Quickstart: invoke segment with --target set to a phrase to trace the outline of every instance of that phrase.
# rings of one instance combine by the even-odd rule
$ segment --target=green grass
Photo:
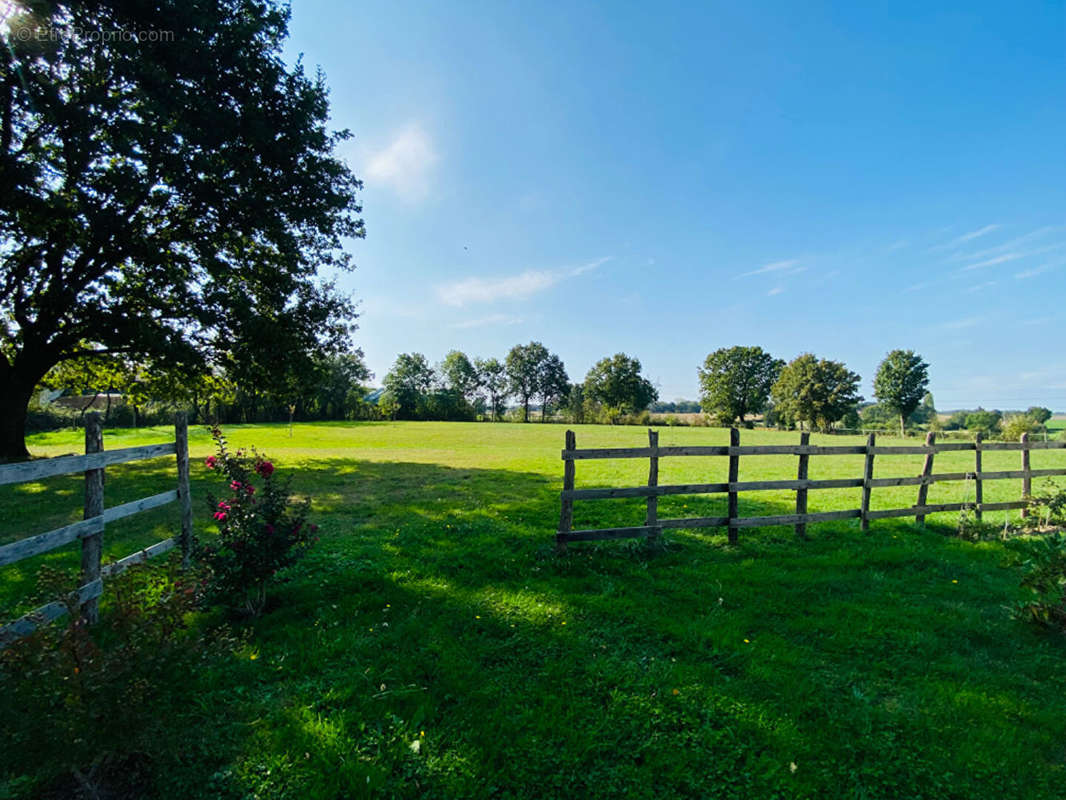
[[[933,515],[924,529],[902,521],[875,522],[865,536],[855,521],[810,526],[811,541],[796,542],[789,528],[742,529],[739,547],[729,548],[720,529],[667,532],[665,549],[653,553],[638,541],[573,546],[563,559],[551,552],[562,475],[560,426],[427,423],[365,423],[283,426],[246,426],[229,429],[234,446],[256,444],[312,498],[323,541],[275,590],[277,608],[255,624],[253,642],[225,665],[188,677],[189,706],[169,710],[176,740],[190,743],[155,765],[158,797],[332,798],[370,795],[412,797],[676,797],[1035,798],[1066,797],[1066,641],[1013,620],[1005,607],[1020,597],[1017,572],[1000,542],[970,543],[951,537],[955,515]],[[0,543],[48,529],[80,516],[80,481],[72,478],[0,489]],[[173,481],[172,459],[108,470],[107,505],[166,490]],[[108,527],[106,551],[116,558],[173,532],[177,509],[173,506]],[[18,612],[40,562],[75,565],[75,548],[0,570],[4,617]],[[577,464],[577,486],[635,485],[646,481],[647,461],[590,461]],[[642,523],[642,500],[578,501],[575,527]],[[662,459],[660,483],[725,481],[725,458]],[[578,447],[643,445],[647,435],[639,428],[577,427]],[[742,458],[740,480],[795,477],[794,456]],[[192,434],[197,521],[206,522],[208,437],[199,429]],[[661,516],[716,515],[724,510],[724,497],[661,498]],[[795,500],[789,491],[741,495],[742,515],[789,513]],[[811,457],[811,478],[858,477],[863,465],[860,457]],[[723,429],[662,428],[659,444],[726,444]],[[859,490],[811,491],[811,511],[857,507]],[[106,432],[108,449],[169,439],[167,429]],[[80,450],[75,434],[36,436],[30,449],[47,456]],[[877,458],[877,476],[918,474],[922,457]],[[874,490],[874,508],[911,505],[916,488]],[[932,486],[929,502],[972,499],[972,485]],[[742,443],[795,443],[797,434],[743,430]],[[937,455],[936,472],[971,469],[972,454]],[[1017,499],[1018,480],[986,484],[987,501]],[[989,453],[985,469],[1017,469],[1019,453]],[[1035,452],[1032,467],[1066,466],[1066,454]],[[840,444],[861,439],[814,436],[812,442]]]

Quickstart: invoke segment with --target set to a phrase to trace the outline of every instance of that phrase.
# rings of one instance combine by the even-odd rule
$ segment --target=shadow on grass
[[[293,489],[311,494],[323,541],[274,591],[276,610],[257,622],[252,650],[190,678],[189,705],[174,710],[174,740],[157,760],[157,794],[193,797],[489,796],[810,797],[821,796],[1054,797],[1061,782],[1066,713],[1062,644],[1012,621],[1002,606],[1017,595],[1017,580],[998,544],[974,545],[897,523],[882,523],[867,537],[852,524],[810,526],[811,542],[796,542],[788,528],[743,531],[739,547],[728,548],[720,531],[673,531],[657,551],[638,541],[574,545],[564,558],[553,555],[559,484],[537,473],[322,458],[300,469]],[[589,527],[640,523],[643,502],[588,503],[580,512]],[[789,513],[784,504],[742,502],[743,515]],[[710,515],[717,500],[695,499],[685,513]]]

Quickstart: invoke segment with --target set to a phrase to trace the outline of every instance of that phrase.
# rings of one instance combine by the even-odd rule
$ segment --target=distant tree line
[[[651,413],[666,415],[666,424],[687,424],[676,414],[704,414],[688,424],[755,425],[824,431],[841,430],[964,430],[1015,439],[1023,433],[1040,433],[1053,412],[1041,406],[1008,413],[980,408],[956,412],[942,422],[928,389],[928,364],[912,350],[893,350],[879,363],[874,382],[875,402],[865,402],[859,392],[860,376],[839,362],[804,353],[786,363],[756,346],[722,348],[709,354],[699,369],[700,401],[660,402],[638,359],[622,353],[600,359],[579,382],[572,382],[561,358],[537,341],[513,346],[502,358],[474,358],[453,349],[435,366],[421,353],[400,353],[377,391],[369,385],[373,377],[360,350],[325,352],[300,360],[284,359],[285,368],[272,373],[260,357],[253,375],[239,360],[209,371],[154,369],[151,363],[117,357],[65,361],[50,371],[40,385],[53,393],[79,396],[76,409],[61,418],[36,405],[31,406],[30,427],[38,429],[76,422],[91,405],[104,411],[106,425],[135,425],[169,421],[175,408],[188,409],[191,421],[229,423],[304,420],[480,420],[545,421],[555,419],[578,423],[651,423]]]
[[[542,423],[557,415],[574,422],[617,422],[647,409],[657,398],[657,391],[641,373],[640,361],[621,353],[601,359],[589,371],[582,382],[572,383],[561,359],[538,341],[513,346],[502,361],[497,358],[471,358],[457,349],[449,352],[439,365],[432,366],[421,353],[400,353],[383,382],[384,390],[378,402],[380,413],[390,419],[454,420],[503,419],[509,402],[514,401],[517,420],[531,422],[531,411],[538,411]]]
[[[106,425],[133,426],[171,421],[175,409],[187,410],[193,423],[212,421],[227,423],[284,421],[295,418],[306,420],[354,420],[379,418],[378,407],[367,399],[372,376],[359,349],[346,352],[320,353],[269,376],[265,374],[256,379],[243,376],[239,365],[207,371],[157,369],[151,364],[130,359],[100,358],[65,361],[50,371],[39,385],[45,395],[72,395],[80,397],[73,416],[60,414],[39,398],[30,405],[29,426],[33,430],[80,422],[86,410],[102,406]]]
[[[761,415],[765,424],[779,427],[829,431],[837,427],[856,428],[863,424],[858,411],[863,399],[858,390],[862,377],[839,362],[804,353],[789,362],[774,357],[759,347],[734,346],[717,350],[709,354],[698,372],[703,410],[721,425],[752,425],[754,416]],[[874,383],[879,421],[889,415],[898,422],[901,434],[905,431],[906,420],[913,415],[927,395],[928,366],[914,351],[894,350],[879,365]]]

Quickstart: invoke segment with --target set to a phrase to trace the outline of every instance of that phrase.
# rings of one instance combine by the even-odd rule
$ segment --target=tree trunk
[[[904,415],[900,412],[900,428],[901,438],[905,438],[905,424]]]
[[[0,461],[16,461],[28,458],[29,454],[25,444],[25,431],[28,407],[36,382],[31,383],[19,380],[18,376],[12,371],[9,375],[10,383],[0,394]]]

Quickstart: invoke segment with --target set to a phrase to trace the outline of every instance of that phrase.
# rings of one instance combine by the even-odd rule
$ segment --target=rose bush
[[[211,430],[217,453],[204,461],[207,467],[221,474],[227,482],[229,496],[209,498],[213,518],[219,529],[218,539],[198,545],[198,557],[209,571],[209,594],[212,601],[242,609],[254,617],[260,615],[266,606],[267,586],[280,570],[294,563],[315,540],[316,526],[306,524],[310,501],[292,499],[288,480],[278,480],[272,462],[253,448],[249,454],[241,449],[231,453],[221,430],[216,426]]]

